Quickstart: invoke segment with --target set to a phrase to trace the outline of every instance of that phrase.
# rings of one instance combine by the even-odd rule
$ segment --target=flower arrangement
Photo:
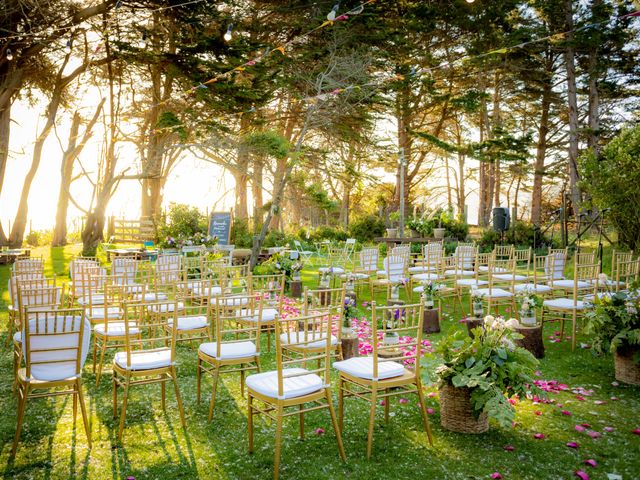
[[[348,329],[350,333],[352,326],[350,321],[354,318],[358,318],[361,313],[356,304],[356,300],[352,297],[346,297],[344,301],[343,316],[343,321],[342,323],[343,329]]]
[[[159,242],[159,248],[181,248],[185,246],[201,246],[210,247],[216,245],[218,242],[218,237],[207,235],[201,232],[195,232],[194,234],[187,236],[174,237],[169,235]]]
[[[542,298],[538,295],[531,288],[526,288],[516,294],[517,300],[520,306],[520,317],[523,324],[530,326],[535,325],[536,323],[535,309],[541,307],[543,303]]]
[[[422,283],[422,294],[425,300],[425,307],[430,308],[434,307],[434,302],[439,296],[441,291],[445,286],[430,280],[428,280]]]
[[[396,328],[404,319],[405,309],[401,308],[395,308],[392,313],[389,311],[387,311],[386,319],[384,319],[386,325],[386,329],[384,329],[383,344],[388,345],[397,344],[399,341],[399,336],[397,332],[391,330]]]
[[[326,270],[322,271],[320,281],[320,287],[327,288],[329,288],[330,284],[330,279],[333,274],[333,267],[328,267]]]
[[[618,292],[607,295],[600,295],[594,302],[594,308],[586,313],[587,324],[586,331],[593,334],[593,350],[600,355],[609,351],[615,352],[621,349],[640,345],[640,287],[639,283],[633,283],[628,292]],[[636,353],[635,363],[640,363],[640,353]]]
[[[477,289],[473,288],[470,293],[470,297],[472,306],[472,311],[473,315],[477,318],[481,318],[483,314],[484,309],[483,304],[483,296],[479,293]]]
[[[281,274],[284,273],[287,280],[291,280],[294,273],[297,272],[299,278],[299,273],[305,264],[298,260],[291,260],[288,256],[281,253],[278,253],[273,255],[267,260],[254,268],[254,274],[265,275]]]
[[[528,350],[515,346],[514,341],[523,337],[510,329],[518,325],[518,321],[514,319],[505,320],[500,317],[487,316],[484,320],[484,328],[478,327],[472,330],[473,338],[459,330],[441,340],[434,351],[442,357],[443,362],[438,365],[434,373],[440,387],[447,384],[457,388],[468,388],[470,392],[471,406],[476,420],[485,411],[490,418],[496,419],[502,426],[511,426],[515,416],[514,408],[507,398],[516,395],[521,397],[544,394],[535,386],[533,377],[539,363]],[[428,368],[423,370],[428,379]]]
[[[391,288],[391,299],[395,299],[395,300],[399,299],[399,296],[400,288],[406,286],[409,280],[408,278],[402,277],[393,282],[393,284]]]

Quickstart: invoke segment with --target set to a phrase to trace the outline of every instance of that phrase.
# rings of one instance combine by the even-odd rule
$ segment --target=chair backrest
[[[330,308],[343,308],[346,294],[346,286],[343,286],[339,288],[311,289],[304,287],[302,301],[303,299],[303,309],[302,311],[305,315],[310,314],[314,311]]]
[[[629,284],[637,280],[640,273],[640,258],[634,260],[632,257],[629,261],[618,261],[615,270],[615,276],[611,280],[613,283],[615,290],[618,291],[629,287]]]
[[[566,264],[566,251],[557,252],[551,253],[546,257],[547,259],[545,263],[545,273],[550,281],[564,278],[564,272]]]
[[[159,254],[155,263],[155,267],[157,272],[168,271],[173,271],[180,270],[182,266],[182,256],[176,253],[174,254],[167,254]]]
[[[77,277],[78,277],[83,269],[88,268],[96,267],[100,267],[100,263],[96,257],[75,257],[70,261],[69,268],[69,272],[71,280],[75,282]]]
[[[379,363],[386,361],[400,361],[407,365],[411,365],[416,375],[420,376],[420,358],[422,354],[422,342],[424,299],[421,298],[419,303],[397,306],[378,306],[376,302],[372,302],[371,336],[366,339],[372,345],[373,371],[373,381],[378,380]],[[394,334],[404,339],[399,349],[397,344],[386,344],[380,341],[386,334]],[[384,355],[385,359],[379,358],[380,352]]]
[[[488,272],[489,284],[489,288],[492,288],[496,282],[509,284],[512,288],[515,281],[516,267],[515,257],[496,259],[495,257],[490,260]],[[499,274],[499,278],[495,276]]]
[[[383,262],[383,267],[386,273],[388,280],[392,282],[397,282],[401,280],[406,277],[406,274],[408,259],[405,255],[402,254],[398,255],[390,255],[385,258]]]
[[[285,274],[265,275],[254,275],[250,273],[248,277],[249,289],[250,292],[257,295],[261,295],[267,302],[272,303],[282,300],[284,296],[285,280]]]
[[[20,315],[23,319],[27,310],[35,311],[37,309],[44,310],[42,309],[52,310],[61,305],[64,292],[64,285],[62,286],[39,286],[33,287],[19,286],[18,291],[18,306]]]
[[[599,263],[595,262],[595,255],[594,258],[594,262],[590,264],[586,263],[581,263],[577,256],[574,259],[573,297],[574,303],[578,301],[578,296],[584,294],[596,294],[598,287]]]
[[[596,262],[597,253],[595,252],[579,252],[575,254],[574,260],[577,264],[582,265],[582,264],[586,265],[590,265]]]
[[[307,315],[291,316],[275,320],[276,366],[279,399],[284,399],[284,379],[305,375],[316,374],[323,380],[325,388],[330,386],[330,376],[331,354],[333,350],[331,343],[331,334],[334,329],[340,329],[340,313],[333,309],[320,310]],[[282,341],[283,335],[288,342]]]
[[[620,277],[620,272],[619,272],[621,264],[626,264],[626,269],[630,268],[629,262],[633,262],[633,251],[627,252],[621,252],[614,249],[612,253],[611,270],[611,280],[616,282],[616,279]],[[625,275],[621,275],[624,277]]]
[[[356,239],[354,238],[349,238],[345,241],[344,248],[341,255],[342,259],[341,260],[346,263],[352,260],[352,256],[355,249],[356,243]]]
[[[549,259],[547,255],[534,255],[531,269],[532,275],[531,275],[533,284],[536,285],[548,282],[551,279],[550,276],[552,269],[548,268]]]
[[[47,278],[40,272],[32,272],[28,273],[24,273],[17,275],[10,275],[8,282],[8,291],[10,303],[14,308],[18,308],[18,289],[20,286],[24,286],[28,288],[52,286],[56,286],[56,278],[55,274],[51,279]]]
[[[38,273],[44,274],[44,258],[40,257],[31,257],[27,258],[18,258],[14,263],[12,267],[12,274],[15,275]]]
[[[495,245],[493,251],[494,257],[497,259],[506,259],[510,258],[514,256],[515,246],[513,245]]]
[[[23,353],[27,377],[45,381],[57,381],[81,375],[83,366],[89,350],[91,327],[82,309],[56,309],[58,310],[38,311],[29,313],[30,319],[23,324]]]
[[[371,247],[369,248],[364,248],[359,252],[360,262],[360,266],[359,271],[366,273],[372,273],[378,271],[379,251],[377,247]]]
[[[121,278],[124,282],[124,284],[131,284],[135,283],[138,269],[139,260],[134,257],[123,256],[121,257],[117,257],[113,259],[111,267],[111,274]]]
[[[514,257],[516,263],[516,267],[524,272],[528,273],[531,265],[532,252],[532,248],[530,247],[525,249],[515,249],[513,257]]]
[[[464,270],[472,270],[474,266],[474,263],[478,249],[476,246],[470,245],[458,245],[455,250],[454,255],[456,262],[457,268]]]
[[[170,363],[175,365],[175,348],[176,344],[178,304],[174,299],[160,302],[148,303],[135,303],[125,302],[123,306],[124,336],[124,349],[126,356],[126,367],[131,368],[133,356],[146,354],[150,351],[170,351]],[[163,312],[163,314],[150,316],[146,313],[150,310]]]
[[[250,341],[256,346],[256,352],[260,352],[260,336],[262,325],[262,319],[263,303],[262,299],[257,299],[251,295],[224,297],[217,297],[211,303],[211,313],[213,320],[213,334],[216,345],[217,358],[221,358],[222,345]]]

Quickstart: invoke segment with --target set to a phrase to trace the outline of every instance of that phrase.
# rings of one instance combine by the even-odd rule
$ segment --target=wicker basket
[[[447,384],[440,388],[441,426],[446,429],[456,432],[478,434],[486,432],[489,428],[488,415],[483,411],[478,419],[475,418],[471,405],[471,398],[470,389],[466,388],[457,388]]]
[[[614,354],[615,378],[622,382],[633,385],[640,385],[640,364],[636,363],[634,357],[638,351],[638,347],[624,347],[618,348]]]

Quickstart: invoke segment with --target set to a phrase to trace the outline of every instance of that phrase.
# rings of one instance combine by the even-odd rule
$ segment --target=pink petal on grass
[[[592,439],[596,439],[602,436],[601,435],[599,432],[590,430],[592,431],[588,431],[587,433]]]
[[[385,400],[381,400],[380,403],[381,406],[385,406],[385,402],[386,404]]]
[[[615,381],[611,383],[612,386],[617,387],[619,386],[619,382]]]
[[[534,411],[534,414],[537,416],[541,416],[542,414],[542,412],[538,410]]]
[[[610,397],[611,402],[612,401],[616,401],[620,399],[619,398],[614,396]]]
[[[315,431],[316,435],[321,435],[325,433],[325,430],[322,428],[317,428]]]
[[[597,462],[593,459],[588,459],[584,461],[584,464],[588,465],[594,468],[597,467]]]
[[[577,471],[575,472],[574,472],[576,477],[580,478],[582,480],[589,480],[589,477],[587,473],[583,471]]]
[[[506,451],[511,452],[515,450],[515,447],[511,445],[506,445],[502,448]]]
[[[607,403],[606,401],[598,400],[594,401],[594,404],[597,405],[603,405]]]
[[[398,402],[401,404],[405,404],[409,402],[408,401],[406,398],[399,398]]]
[[[585,398],[584,397],[580,395],[576,395],[575,398],[580,401],[585,401]]]
[[[428,408],[427,409],[426,408],[427,414],[431,415],[435,413],[435,410],[432,408]]]
[[[576,431],[580,432],[584,432],[585,430],[585,428],[584,427],[580,425],[576,425],[575,428]]]
[[[632,433],[636,435],[640,435],[640,428],[635,428],[637,429],[632,430]]]
[[[491,474],[490,478],[493,479],[502,479],[503,477],[499,472],[495,472]]]
[[[562,415],[566,416],[570,416],[573,414],[567,410],[562,410]]]
[[[590,428],[591,427],[590,424],[586,423],[581,423],[581,427],[582,426],[586,428]]]
[[[426,395],[429,397],[435,397],[437,395],[436,392],[430,392]]]
[[[533,435],[534,439],[544,439],[545,437],[545,435],[541,433],[537,433]]]
[[[603,431],[609,432],[613,432],[615,429],[614,428],[609,426],[605,426],[603,429],[605,430]]]
[[[567,447],[577,449],[579,448],[579,444],[576,442],[567,442],[566,445]]]

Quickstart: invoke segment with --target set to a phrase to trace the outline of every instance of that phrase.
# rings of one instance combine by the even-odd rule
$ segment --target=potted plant
[[[386,329],[384,329],[384,334],[382,340],[383,345],[397,345],[399,342],[399,336],[397,332],[392,330],[403,320],[404,314],[404,308],[395,308],[392,315],[391,312],[387,312],[386,325]]]
[[[408,281],[408,279],[403,277],[394,282],[391,287],[391,290],[389,299],[395,301],[399,300],[400,294],[400,289],[401,287],[405,287]]]
[[[518,323],[514,318],[506,322],[502,319],[488,316],[484,328],[475,328],[473,337],[465,336],[462,331],[457,331],[440,341],[435,351],[442,357],[442,363],[437,366],[435,373],[440,393],[441,415],[441,423],[444,428],[463,433],[483,433],[489,429],[488,419],[493,417],[501,426],[510,427],[515,417],[515,409],[507,398],[516,395],[520,397],[543,394],[534,384],[534,373],[539,363],[528,351],[515,345],[515,340],[521,337],[510,328]],[[428,369],[423,369],[428,377]]]
[[[541,307],[543,302],[541,297],[535,293],[532,289],[527,288],[519,292],[516,295],[520,308],[519,312],[520,322],[523,326],[529,327],[533,327],[537,326],[536,312],[536,308]]]
[[[400,216],[399,212],[395,211],[390,214],[389,217],[392,226],[386,229],[386,233],[388,238],[394,238],[398,236],[398,228],[393,225],[397,225],[397,222],[399,222]]]
[[[628,292],[621,292],[602,294],[595,302],[594,308],[586,314],[587,323],[586,331],[593,334],[593,351],[598,354],[612,352],[614,357],[615,379],[629,384],[640,385],[640,292],[638,283],[634,281]]]
[[[413,238],[418,238],[422,237],[423,225],[424,222],[421,219],[413,217],[414,218],[409,219],[407,223],[407,227],[411,230],[411,234]]]
[[[344,301],[343,317],[342,326],[342,336],[349,338],[353,336],[352,318],[359,318],[360,312],[358,308],[357,308],[355,299],[351,297],[346,297]]]
[[[483,311],[483,298],[480,294],[477,289],[472,289],[470,294],[470,298],[472,307],[472,313],[474,317],[478,319],[482,317],[484,312]]]

